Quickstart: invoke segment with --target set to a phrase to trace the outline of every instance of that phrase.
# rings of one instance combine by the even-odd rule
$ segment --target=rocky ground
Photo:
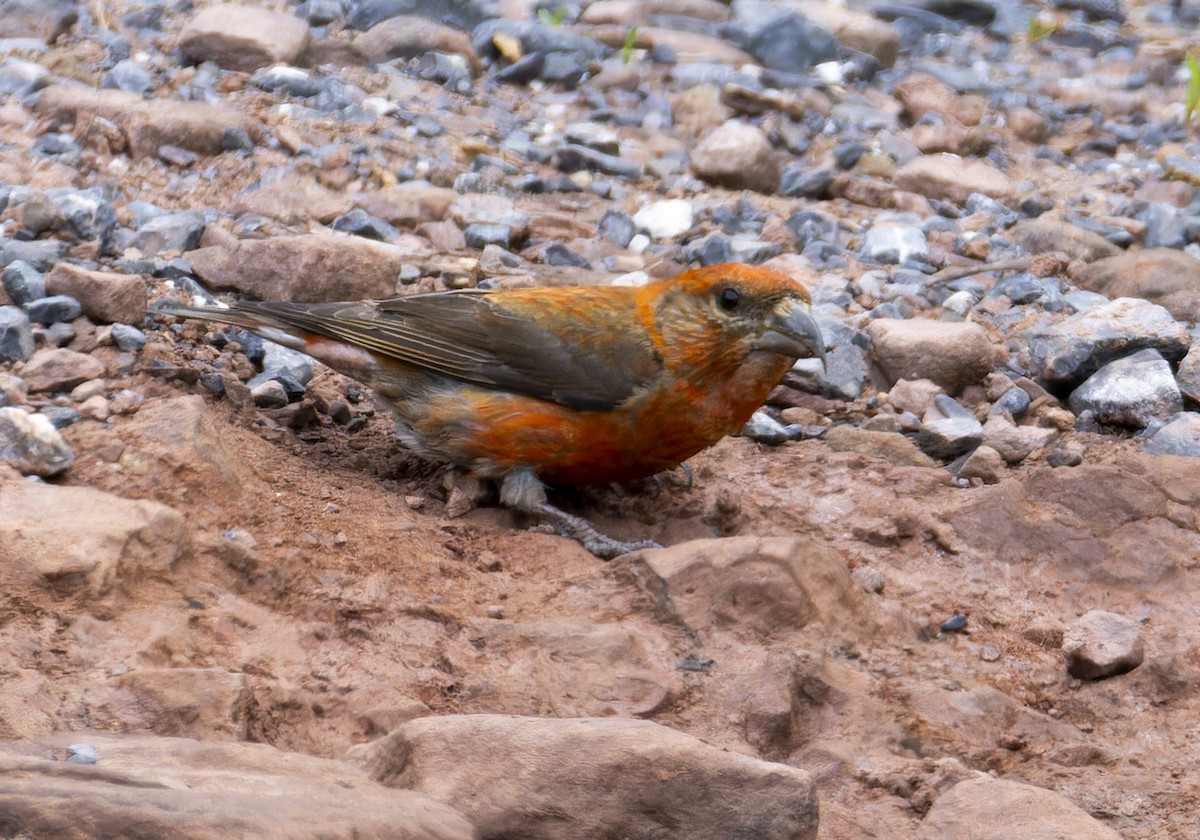
[[[1200,10],[1189,2],[922,0],[848,3],[595,0],[590,3],[313,0],[240,6],[209,2],[0,0],[0,834],[6,837],[199,837],[1200,838],[1199,417],[1200,201],[1187,50]],[[297,302],[365,298],[443,288],[626,282],[731,260],[767,264],[808,284],[831,349],[826,369],[800,362],[744,432],[691,459],[694,476],[559,493],[556,501],[620,538],[665,544],[608,562],[495,505],[489,488],[400,448],[361,384],[245,334],[154,315],[157,302],[229,293]]]

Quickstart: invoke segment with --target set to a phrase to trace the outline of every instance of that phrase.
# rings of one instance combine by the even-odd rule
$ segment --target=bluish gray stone
[[[0,284],[13,302],[19,305],[23,305],[34,300],[45,297],[46,291],[44,275],[31,265],[23,260],[16,260],[5,267],[0,277]]]
[[[947,395],[939,394],[934,397],[934,405],[925,413],[917,437],[917,443],[922,450],[931,456],[942,459],[951,459],[970,451],[979,446],[983,440],[983,427],[973,414]]]
[[[928,247],[924,233],[917,226],[883,225],[869,229],[864,237],[863,254],[866,259],[876,262],[889,263],[903,263],[912,260],[925,261],[928,257]]]
[[[69,322],[74,320],[82,315],[82,305],[76,298],[65,295],[54,295],[35,300],[25,304],[23,308],[31,320],[46,325]]]
[[[1047,325],[1035,327],[1028,336],[1029,351],[1040,370],[1041,378],[1053,385],[1074,387],[1109,362],[1144,349],[1154,349],[1171,362],[1181,360],[1190,347],[1191,337],[1185,326],[1177,322],[1165,308],[1139,299],[1119,298]]]
[[[0,362],[24,361],[30,358],[36,349],[29,317],[20,308],[13,306],[0,306]]]
[[[1200,412],[1180,412],[1158,430],[1144,446],[1144,451],[1158,455],[1173,455],[1200,458]]]

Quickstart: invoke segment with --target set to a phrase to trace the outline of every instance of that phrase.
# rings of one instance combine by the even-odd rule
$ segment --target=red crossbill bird
[[[622,543],[601,534],[585,520],[549,504],[544,485],[593,485],[634,480],[668,470],[742,426],[799,357],[824,357],[824,343],[810,311],[810,295],[802,285],[779,272],[736,263],[696,269],[637,287],[621,286],[448,291],[375,301],[310,304],[241,301],[228,308],[167,307],[167,314],[240,326],[266,339],[308,354],[335,369],[366,383],[395,417],[399,440],[413,450],[499,481],[501,504],[540,516],[602,558],[653,543]]]

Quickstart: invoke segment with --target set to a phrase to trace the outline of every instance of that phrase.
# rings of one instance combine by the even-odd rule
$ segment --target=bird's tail
[[[306,339],[299,334],[294,325],[274,316],[269,310],[260,308],[249,301],[230,306],[189,306],[173,303],[162,304],[155,308],[155,314],[241,327],[266,340],[303,352],[308,352]]]

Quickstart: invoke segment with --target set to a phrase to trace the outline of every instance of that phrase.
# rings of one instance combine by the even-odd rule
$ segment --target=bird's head
[[[657,318],[663,339],[694,361],[710,360],[732,372],[753,361],[771,368],[787,369],[799,358],[818,358],[825,364],[825,343],[811,311],[811,296],[801,284],[784,274],[760,267],[741,264],[722,264],[693,270],[666,281],[659,293]]]

